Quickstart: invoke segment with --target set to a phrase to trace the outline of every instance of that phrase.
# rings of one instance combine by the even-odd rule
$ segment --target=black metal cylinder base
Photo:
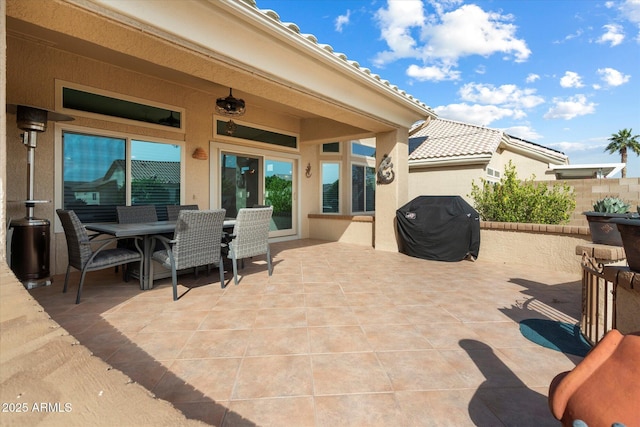
[[[45,219],[24,218],[12,221],[10,226],[14,229],[11,241],[11,269],[20,281],[30,284],[25,287],[30,288],[51,283],[50,278],[50,222]]]

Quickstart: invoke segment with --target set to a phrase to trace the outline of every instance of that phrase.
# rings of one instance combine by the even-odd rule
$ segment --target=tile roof
[[[569,158],[563,153],[507,134],[500,130],[444,119],[438,118],[433,120],[427,125],[414,128],[409,134],[409,161],[415,161],[461,157],[492,156],[502,143],[515,149],[523,150],[532,154],[546,157],[551,163],[565,164]]]
[[[162,161],[136,160],[131,160],[131,173],[134,179],[152,179],[164,183],[180,183],[180,162]],[[111,175],[116,168],[124,170],[126,166],[124,160],[115,160],[105,176],[105,178]]]
[[[419,128],[410,136],[409,141],[419,138],[424,139],[409,155],[409,161],[417,160],[479,155],[484,154],[492,155],[496,150],[505,134],[500,131],[479,126],[439,118],[433,120],[427,125]]]

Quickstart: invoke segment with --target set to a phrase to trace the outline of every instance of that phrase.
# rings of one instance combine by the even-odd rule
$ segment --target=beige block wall
[[[516,264],[531,265],[550,270],[574,273],[578,278],[581,274],[581,256],[575,254],[576,246],[591,243],[590,235],[567,233],[553,233],[518,230],[503,230],[482,228],[480,249],[478,258],[486,259],[507,264]]]
[[[576,207],[569,221],[570,225],[584,226],[588,225],[586,218],[581,212],[593,210],[592,206],[595,201],[606,196],[612,196],[619,197],[631,204],[631,211],[636,212],[637,207],[640,202],[640,178],[636,177],[635,178],[589,179],[567,180],[565,182],[573,188],[576,196]],[[550,185],[561,181],[548,181]]]

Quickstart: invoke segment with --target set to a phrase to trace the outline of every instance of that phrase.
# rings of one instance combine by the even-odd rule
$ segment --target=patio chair
[[[272,206],[263,208],[241,208],[238,212],[231,240],[228,245],[229,249],[227,257],[232,260],[234,279],[234,283],[238,285],[237,261],[254,256],[265,254],[267,259],[269,276],[272,276],[272,263],[268,239],[270,223],[273,210]]]
[[[177,271],[193,267],[197,273],[197,267],[206,266],[208,270],[211,264],[218,264],[221,285],[224,289],[224,271],[221,253],[221,244],[223,224],[226,212],[225,208],[217,210],[184,210],[179,213],[173,240],[161,235],[157,235],[153,238],[162,244],[165,249],[153,252],[152,259],[157,261],[164,267],[171,270],[174,302],[178,299],[177,292]],[[149,276],[153,278],[153,263],[151,263]]]
[[[167,215],[167,219],[170,221],[176,221],[178,218],[179,212],[183,210],[199,210],[199,207],[196,203],[191,205],[166,205]]]
[[[113,267],[134,262],[140,263],[140,270],[142,266],[143,254],[136,240],[135,249],[107,247],[114,242],[123,238],[112,238],[96,240],[91,240],[82,224],[74,211],[58,209],[57,214],[61,221],[66,237],[69,259],[64,282],[63,293],[66,293],[69,279],[70,268],[73,267],[82,272],[76,298],[76,305],[80,302],[82,290],[87,272]],[[92,244],[99,245],[94,251]],[[142,288],[142,282],[140,277],[140,285]]]
[[[153,205],[135,205],[133,206],[117,206],[116,209],[118,223],[134,223],[153,222],[158,221],[156,207]]]
[[[640,425],[640,349],[640,332],[624,335],[614,328],[607,333],[573,370],[559,374],[553,379],[549,387],[548,400],[550,409],[555,418],[561,421],[563,426],[575,426],[578,420],[589,427],[602,426],[611,426],[617,423],[628,427]]]

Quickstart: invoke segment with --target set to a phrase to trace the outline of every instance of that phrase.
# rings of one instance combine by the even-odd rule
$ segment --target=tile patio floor
[[[89,273],[81,304],[74,305],[78,274],[73,275],[69,293],[61,294],[64,276],[55,276],[54,285],[30,291],[50,316],[99,357],[190,417],[218,426],[532,426],[559,425],[549,413],[546,396],[549,382],[559,372],[573,368],[580,358],[544,348],[525,339],[519,332],[518,321],[531,317],[576,322],[580,312],[580,281],[576,276],[529,267],[493,263],[483,259],[453,263],[428,261],[347,244],[309,240],[273,243],[274,274],[268,278],[264,261],[247,262],[239,286],[231,282],[224,291],[216,281],[217,268],[209,276],[188,274],[180,277],[179,295],[187,291],[177,303],[172,301],[170,279],[157,280],[153,290],[140,291],[135,280],[125,284],[112,269]]]

